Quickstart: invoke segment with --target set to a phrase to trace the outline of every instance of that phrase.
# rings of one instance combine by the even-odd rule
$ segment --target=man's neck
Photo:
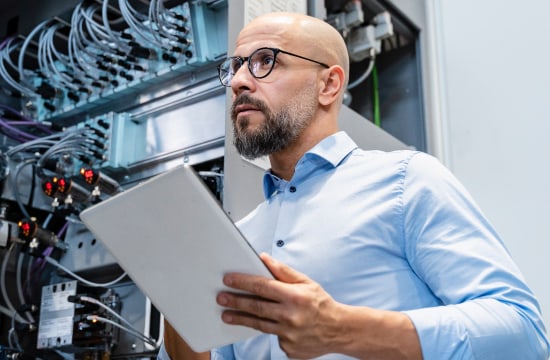
[[[312,134],[308,132],[303,133],[291,144],[281,151],[269,155],[271,166],[271,172],[278,177],[288,181],[293,177],[297,162],[302,158],[304,154],[324,139],[338,131],[338,129],[332,129],[329,131],[319,132]]]

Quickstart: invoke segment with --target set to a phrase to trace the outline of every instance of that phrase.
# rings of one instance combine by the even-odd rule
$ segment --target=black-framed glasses
[[[299,55],[276,48],[263,47],[256,50],[248,57],[242,57],[236,56],[230,57],[218,65],[218,70],[219,78],[222,84],[227,87],[231,87],[231,81],[233,77],[242,66],[244,62],[248,62],[248,68],[250,72],[255,78],[259,79],[267,77],[272,71],[276,62],[277,55],[281,53],[296,57],[305,60],[315,63],[326,68],[330,68],[327,64]]]

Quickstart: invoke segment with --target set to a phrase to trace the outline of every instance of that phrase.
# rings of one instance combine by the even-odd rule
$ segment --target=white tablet
[[[180,166],[141,183],[115,196],[84,210],[80,216],[85,225],[112,254],[136,284],[195,351],[201,352],[249,338],[261,333],[251,328],[224,324],[221,319],[222,308],[216,302],[216,296],[220,291],[229,289],[222,284],[223,274],[230,272],[239,272],[273,277],[256,253],[238,230],[192,167]]]

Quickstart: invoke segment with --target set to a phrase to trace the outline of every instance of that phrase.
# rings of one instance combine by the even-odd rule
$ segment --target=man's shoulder
[[[431,156],[422,152],[415,150],[406,149],[389,151],[377,150],[367,150],[358,148],[350,154],[352,155],[350,158],[351,161],[357,161],[369,163],[382,163],[388,165],[392,163],[398,165],[406,164],[413,158],[419,156]]]

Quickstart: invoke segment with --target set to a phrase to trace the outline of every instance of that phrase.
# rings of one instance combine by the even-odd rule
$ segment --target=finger
[[[277,280],[287,283],[299,283],[308,282],[312,280],[304,274],[290,267],[283,263],[276,260],[267,253],[261,253],[260,257],[264,263],[268,268]]]
[[[276,318],[276,314],[280,311],[280,304],[254,296],[243,294],[238,294],[223,292],[216,297],[216,300],[219,305],[262,318],[273,320]]]
[[[222,313],[222,321],[228,324],[235,325],[240,325],[256,329],[264,333],[274,334],[278,334],[279,327],[277,323],[273,322],[272,320],[259,318],[252,315],[232,310],[227,310]]]
[[[229,287],[256,295],[262,298],[278,302],[282,302],[289,297],[293,290],[287,284],[306,283],[313,281],[303,274],[276,260],[267,254],[263,253],[260,256],[277,280],[270,279],[260,276],[237,273],[230,273],[225,275],[223,279],[224,284]]]
[[[248,293],[256,296],[262,298],[276,302],[282,301],[288,294],[289,289],[284,288],[288,285],[276,280],[265,278],[260,276],[256,276],[238,273],[230,273],[223,276],[223,283],[228,287]]]

